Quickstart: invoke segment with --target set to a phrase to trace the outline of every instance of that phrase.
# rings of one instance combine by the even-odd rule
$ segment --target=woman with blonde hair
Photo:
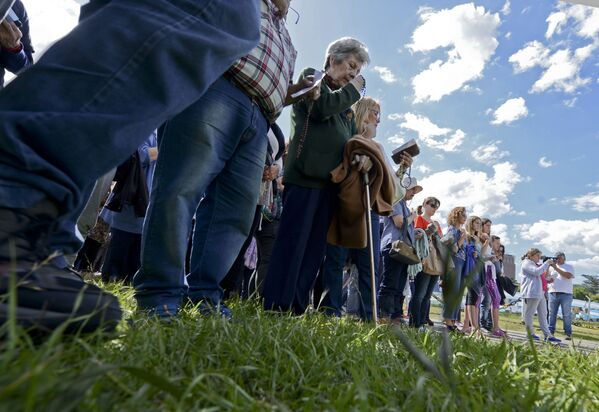
[[[480,335],[479,312],[478,307],[483,285],[481,276],[482,266],[480,263],[480,258],[482,251],[488,244],[488,239],[485,241],[481,240],[482,232],[482,220],[477,216],[471,216],[467,219],[465,227],[467,235],[466,252],[466,262],[464,271],[466,278],[468,292],[466,296],[465,314],[462,333],[476,333]]]
[[[343,301],[343,270],[348,254],[358,269],[358,313],[361,319],[368,321],[372,319],[372,308],[371,304],[372,292],[370,273],[370,255],[368,247],[360,249],[349,249],[327,243],[326,256],[322,273],[322,289],[323,295],[316,304],[323,308],[329,315],[341,316]],[[351,107],[355,115],[356,129],[364,138],[372,139],[376,137],[377,128],[380,121],[381,107],[379,102],[371,97],[363,97]],[[379,215],[371,211],[373,250],[378,253],[380,245]],[[400,168],[401,176],[411,163],[411,158],[407,154]],[[379,277],[378,265],[375,264],[375,278]],[[384,153],[383,146],[377,143]],[[375,262],[379,261],[378,256],[375,256]],[[349,294],[354,290],[348,290],[348,301]]]
[[[443,316],[445,324],[450,331],[456,331],[457,329],[455,324],[459,314],[463,293],[461,287],[463,280],[463,271],[465,264],[466,256],[464,246],[466,239],[466,233],[463,226],[467,218],[465,207],[455,207],[449,213],[447,218],[448,226],[447,232],[443,239],[444,243],[448,244],[452,257],[454,269],[449,271],[445,276],[442,283],[444,304],[443,307]]]
[[[545,340],[554,343],[558,343],[562,341],[554,337],[550,332],[547,319],[547,311],[542,284],[541,277],[550,267],[555,267],[556,261],[550,258],[540,265],[541,255],[541,251],[536,248],[530,248],[522,258],[521,273],[522,280],[521,289],[521,295],[525,302],[524,319],[527,331],[533,340],[539,340],[539,338],[534,332],[533,320],[535,313],[537,313],[540,327],[544,334]]]

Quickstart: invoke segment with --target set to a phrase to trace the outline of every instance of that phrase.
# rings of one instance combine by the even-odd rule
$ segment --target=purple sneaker
[[[545,340],[546,342],[555,343],[561,343],[561,339],[559,339],[553,336],[548,336],[550,337],[546,337]]]

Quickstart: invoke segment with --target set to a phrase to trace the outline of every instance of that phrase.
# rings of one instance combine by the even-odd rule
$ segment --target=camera
[[[543,256],[541,257],[542,261],[542,262],[546,262],[548,260],[552,260],[557,261],[557,257],[551,256]]]

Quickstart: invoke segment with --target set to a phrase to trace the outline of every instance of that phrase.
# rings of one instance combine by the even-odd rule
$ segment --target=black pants
[[[303,314],[309,303],[310,290],[314,287],[317,274],[325,254],[327,233],[337,201],[337,188],[331,185],[321,189],[313,189],[287,184],[284,189],[283,200],[283,209],[277,238],[274,245],[272,259],[264,284],[264,305],[267,310],[292,311],[297,314]]]
[[[263,218],[261,226],[261,230],[257,231],[255,236],[257,241],[259,261],[257,270],[252,278],[251,277],[247,283],[248,287],[248,293],[250,296],[254,294],[262,295],[263,291],[264,283],[271,261],[274,246],[279,226],[279,220],[268,221]]]
[[[110,233],[111,234],[110,241],[102,269],[102,281],[123,281],[130,284],[133,276],[140,267],[141,263],[140,259],[141,249],[141,234],[137,234],[123,231],[117,229],[111,228]]]

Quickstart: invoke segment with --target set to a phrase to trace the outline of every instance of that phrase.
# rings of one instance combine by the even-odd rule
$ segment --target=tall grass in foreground
[[[242,303],[232,304],[236,320],[228,322],[187,312],[169,324],[134,315],[116,335],[67,338],[57,335],[37,346],[22,334],[0,347],[0,411],[147,411],[152,410],[187,411],[205,408],[225,410],[400,410],[427,411],[448,410],[596,410],[599,406],[599,354],[586,355],[549,346],[537,349],[527,344],[497,343],[459,337],[452,337],[453,350],[445,366],[439,352],[442,335],[418,333],[402,328],[405,338],[433,364],[440,374],[434,376],[405,348],[396,332],[389,327],[358,323],[348,319],[332,319],[316,314],[297,317],[264,313],[256,302]],[[115,286],[126,308],[133,308],[130,289]]]

